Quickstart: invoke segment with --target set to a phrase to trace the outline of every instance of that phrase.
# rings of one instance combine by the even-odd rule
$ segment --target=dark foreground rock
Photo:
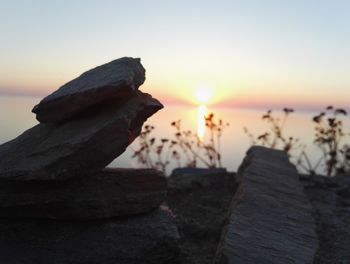
[[[229,184],[228,188],[236,189],[235,188],[236,183],[233,178],[232,173],[228,173],[225,168],[215,168],[211,169],[205,168],[175,168],[169,178],[169,192],[172,193],[185,192],[193,190],[197,188],[197,187],[202,188],[212,187],[215,186],[222,187],[225,185]]]
[[[320,245],[315,259],[314,264],[341,264],[350,263],[350,197],[347,192],[350,188],[350,175],[341,175],[334,177],[316,176],[318,175],[311,176],[301,175],[301,180],[305,187],[305,191],[316,210],[316,217],[317,231],[320,241]]]
[[[136,214],[148,212],[158,207],[165,199],[167,186],[166,179],[161,172],[150,169],[106,169],[96,175],[81,178],[62,181],[0,181],[0,218],[35,218],[68,219],[74,218],[85,219],[97,219]]]
[[[161,103],[147,94],[137,91],[129,98],[118,101],[111,101],[97,106],[72,120],[59,124],[40,124],[28,130],[18,137],[0,146],[0,179],[17,180],[57,180],[78,177],[99,172],[113,160],[125,151],[126,147],[139,135],[143,122],[149,117],[163,107]]]
[[[261,147],[251,147],[239,171],[239,186],[232,202],[228,221],[223,230],[221,241],[218,247],[215,263],[222,264],[246,264],[299,263],[313,263],[318,246],[318,240],[315,230],[315,225],[313,215],[313,209],[303,191],[303,187],[299,181],[296,169],[288,160],[287,155],[282,151],[268,149]]]
[[[58,122],[70,118],[80,112],[92,106],[111,99],[126,97],[132,92],[137,90],[140,85],[145,81],[145,70],[141,64],[139,59],[125,57],[113,61],[90,70],[84,73],[80,76],[64,85],[50,95],[46,97],[37,105],[33,108],[32,112],[36,113],[37,120],[44,123],[51,122]]]
[[[152,213],[120,219],[113,219],[101,221],[71,222],[47,222],[40,221],[24,222],[20,221],[0,222],[0,249],[1,263],[12,264],[94,264],[100,263],[107,264],[176,264],[178,257],[178,248],[177,243],[179,238],[177,229],[173,222],[173,218],[168,212],[157,210]]]
[[[166,202],[175,216],[175,220],[179,229],[180,237],[179,245],[180,249],[181,264],[212,264],[223,227],[227,216],[227,212],[234,193],[237,186],[235,180],[234,174],[220,170],[198,169],[181,169],[176,171],[168,178],[169,192]]]

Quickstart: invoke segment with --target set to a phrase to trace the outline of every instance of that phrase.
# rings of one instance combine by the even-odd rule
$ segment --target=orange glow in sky
[[[139,58],[146,70],[146,82],[139,88],[166,104],[183,105],[198,105],[253,108],[258,107],[268,108],[272,106],[321,107],[331,104],[341,107],[347,107],[350,96],[350,44],[349,23],[350,1],[257,1],[202,1],[198,0],[188,1],[105,1],[103,6],[98,0],[25,1],[3,1],[0,11],[0,23],[3,27],[0,44],[2,52],[0,62],[0,95],[22,95],[43,97],[90,69],[124,56]]]

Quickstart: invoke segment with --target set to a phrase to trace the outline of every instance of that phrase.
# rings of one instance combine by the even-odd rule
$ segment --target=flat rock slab
[[[32,112],[36,114],[37,120],[44,123],[53,122],[58,122],[70,118],[80,112],[92,106],[113,98],[121,98],[126,96],[132,92],[137,90],[140,85],[145,81],[145,70],[141,64],[139,59],[124,57],[99,66],[84,73],[80,76],[64,85],[54,92],[45,98],[37,105],[33,108]]]
[[[0,181],[0,218],[34,218],[67,219],[77,218],[84,219],[92,219],[109,218],[118,216],[138,214],[148,212],[157,208],[164,201],[167,190],[167,186],[166,179],[161,172],[151,169],[106,169],[96,175],[63,181]]]
[[[239,186],[231,204],[228,222],[224,228],[214,263],[227,264],[244,264],[257,263],[261,264],[288,263],[302,264],[313,263],[318,246],[318,239],[315,231],[316,227],[313,217],[313,209],[304,193],[295,168],[288,160],[287,156],[283,151],[273,150],[261,147],[251,147],[239,170]]]
[[[12,264],[68,264],[91,264],[95,263],[112,264],[166,264],[177,263],[178,251],[177,243],[179,236],[172,217],[168,212],[157,210],[147,214],[119,219],[78,222],[36,221],[0,222],[0,249],[1,263]]]
[[[118,101],[112,100],[89,110],[69,121],[59,124],[39,124],[28,130],[18,137],[0,146],[0,179],[15,180],[59,180],[84,176],[88,174],[95,174],[100,171],[118,156],[123,153],[128,145],[139,135],[143,122],[154,113],[163,107],[161,103],[147,94],[137,91],[126,100]]]

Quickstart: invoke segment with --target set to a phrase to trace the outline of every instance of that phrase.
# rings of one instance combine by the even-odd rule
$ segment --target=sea
[[[206,129],[203,116],[212,113],[214,114],[213,121],[218,123],[220,118],[223,124],[229,124],[223,128],[220,140],[221,166],[230,171],[236,171],[243,159],[246,152],[252,144],[251,140],[245,131],[244,127],[255,137],[271,131],[271,127],[262,117],[268,109],[247,109],[225,108],[205,106],[184,106],[166,105],[163,109],[158,112],[148,119],[144,124],[155,127],[154,128],[148,138],[155,138],[154,148],[150,158],[156,163],[158,158],[170,161],[165,168],[168,175],[175,167],[184,166],[186,163],[185,154],[178,150],[179,155],[181,156],[179,161],[170,155],[165,147],[163,150],[162,157],[158,157],[156,147],[161,144],[161,139],[175,140],[177,132],[171,122],[181,120],[181,129],[184,131],[191,131],[194,138],[198,137],[203,144],[207,144],[210,139],[210,130]],[[38,124],[31,110],[40,100],[39,98],[29,97],[7,96],[0,96],[0,145],[15,138],[28,129]],[[312,118],[320,112],[304,111],[299,111],[295,108],[295,112],[291,113],[286,121],[282,132],[286,138],[293,137],[299,140],[292,152],[292,158],[296,160],[302,149],[301,145],[305,146],[305,151],[312,164],[316,164],[322,155],[319,149],[314,143],[315,125]],[[139,162],[137,156],[133,158],[135,151],[140,149],[140,141],[137,137],[134,142],[128,147],[124,153],[113,161],[108,167],[131,168],[140,168],[146,166]],[[283,118],[283,113],[282,109],[272,109],[272,115],[282,122]],[[350,121],[348,115],[343,119],[344,127],[344,131],[350,132]],[[200,150],[196,150],[204,159],[209,158]],[[198,161],[197,167],[205,167],[204,163]],[[319,167],[319,173],[325,168]],[[216,135],[213,139],[217,140]],[[345,143],[346,139],[342,142]]]

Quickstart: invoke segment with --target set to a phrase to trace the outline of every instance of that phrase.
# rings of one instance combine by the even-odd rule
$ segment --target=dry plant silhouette
[[[343,122],[340,116],[346,116],[347,112],[343,109],[328,106],[325,112],[322,112],[318,115],[312,118],[315,123],[315,138],[314,142],[320,150],[322,154],[321,160],[324,164],[326,169],[326,174],[329,176],[340,173],[344,173],[349,171],[350,161],[350,150],[349,145],[342,143],[346,136],[350,135],[350,134],[343,131]]]
[[[244,131],[250,139],[252,145],[260,145],[276,149],[281,149],[286,151],[292,162],[301,170],[313,175],[322,168],[325,175],[330,176],[342,173],[348,173],[350,170],[350,145],[341,142],[350,134],[343,131],[343,122],[340,116],[346,116],[347,112],[343,109],[330,106],[325,109],[327,110],[317,115],[312,119],[315,124],[315,136],[314,143],[321,152],[321,156],[315,164],[312,164],[311,160],[307,154],[306,145],[302,144],[298,139],[291,136],[285,136],[284,131],[284,127],[289,116],[294,110],[290,108],[283,108],[283,118],[274,117],[270,109],[261,117],[269,126],[267,131],[256,137],[244,126]],[[299,149],[299,154],[295,156],[294,152]]]
[[[344,132],[342,117],[347,116],[347,112],[343,109],[329,106],[326,110],[313,117],[312,120],[315,124],[314,130],[315,134],[314,143],[320,151],[320,158],[313,164],[307,153],[306,145],[292,135],[286,135],[285,126],[287,122],[294,110],[290,108],[282,108],[282,115],[276,115],[270,110],[262,115],[262,119],[267,125],[267,130],[256,137],[248,128],[244,127],[245,134],[249,137],[251,145],[260,145],[275,149],[280,149],[285,151],[291,160],[301,172],[305,172],[312,175],[320,172],[328,176],[332,176],[337,174],[350,172],[350,145],[345,143],[346,138],[349,137],[350,133]],[[141,165],[150,168],[154,168],[165,172],[171,160],[175,161],[178,167],[196,167],[200,164],[210,168],[222,167],[221,156],[221,139],[223,131],[229,124],[220,119],[215,119],[215,114],[211,113],[204,117],[208,136],[205,140],[201,140],[196,133],[182,128],[181,120],[174,121],[170,124],[175,130],[173,138],[157,138],[151,135],[155,127],[150,125],[145,125],[139,137],[139,146],[133,153],[132,158],[136,158]]]
[[[229,124],[220,119],[216,120],[214,114],[210,113],[209,115],[203,116],[205,123],[205,127],[209,134],[209,139],[207,140],[200,139],[196,133],[182,128],[181,120],[174,121],[170,124],[175,130],[174,137],[170,139],[166,138],[157,139],[151,135],[155,127],[150,125],[145,125],[139,137],[139,146],[133,153],[132,158],[136,158],[141,165],[150,168],[154,168],[166,172],[167,167],[170,163],[171,158],[175,160],[178,167],[181,167],[183,162],[185,167],[197,167],[200,163],[209,168],[222,167],[221,158],[221,139],[223,131]]]
[[[148,168],[154,168],[165,172],[167,166],[170,162],[171,157],[177,160],[178,164],[179,164],[180,157],[178,153],[174,148],[178,141],[163,138],[159,140],[152,136],[152,132],[156,127],[149,125],[145,125],[139,137],[139,148],[134,151],[132,158],[137,158],[138,162]]]
[[[284,149],[290,157],[290,154],[293,149],[300,148],[299,139],[295,138],[291,136],[286,136],[284,132],[284,128],[287,120],[290,114],[294,112],[294,110],[290,108],[283,108],[283,114],[282,118],[276,117],[272,115],[272,110],[268,110],[267,113],[262,116],[262,120],[266,122],[269,126],[268,131],[261,134],[256,137],[249,131],[247,127],[243,127],[244,131],[250,139],[252,145],[260,145],[275,149]]]

